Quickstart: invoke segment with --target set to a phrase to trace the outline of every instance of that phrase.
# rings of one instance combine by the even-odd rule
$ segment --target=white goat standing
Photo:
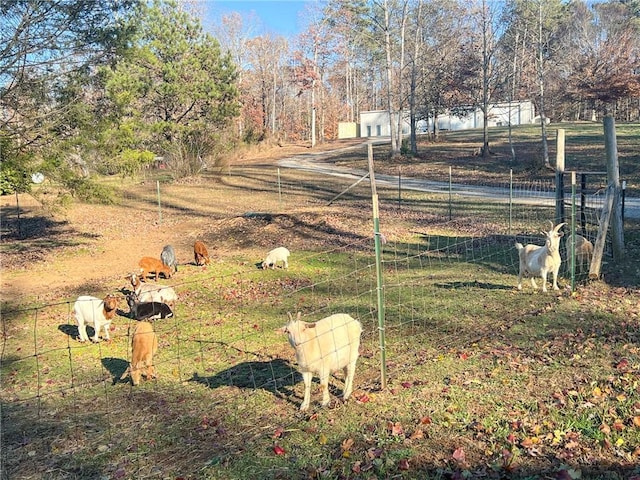
[[[92,296],[83,295],[78,297],[73,308],[74,313],[78,327],[79,341],[82,342],[89,340],[86,329],[87,324],[94,327],[94,331],[93,342],[99,342],[99,333],[103,328],[106,340],[110,340],[109,330],[111,323],[117,312],[118,300],[116,296],[109,294],[103,300]]]
[[[313,323],[300,321],[300,311],[295,320],[289,312],[289,323],[279,331],[288,334],[289,343],[295,349],[298,366],[304,380],[305,388],[304,399],[300,407],[301,412],[307,410],[310,404],[310,394],[312,379],[315,372],[319,377],[323,395],[322,406],[328,405],[330,401],[328,386],[329,377],[333,372],[343,369],[345,376],[343,395],[345,402],[349,397],[352,391],[357,359],[359,355],[359,347],[362,328],[360,323],[347,314],[335,314]]]
[[[531,275],[531,282],[533,287],[537,290],[537,286],[534,276],[541,276],[543,281],[542,292],[547,292],[546,286],[548,273],[551,272],[553,276],[553,289],[558,291],[557,278],[561,263],[561,259],[559,251],[559,245],[560,239],[564,234],[558,230],[567,223],[560,223],[554,227],[551,221],[552,228],[550,231],[542,233],[546,236],[546,241],[544,246],[539,246],[531,244],[524,246],[520,243],[516,242],[515,246],[518,251],[519,259],[518,290],[522,290],[522,277],[525,273]]]

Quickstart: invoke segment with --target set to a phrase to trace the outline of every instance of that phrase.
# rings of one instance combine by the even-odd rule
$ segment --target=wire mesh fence
[[[505,303],[504,292],[514,289],[518,263],[514,241],[541,244],[540,230],[555,216],[552,184],[533,182],[489,190],[449,189],[437,192],[403,189],[400,199],[391,188],[383,196],[382,233],[385,215],[406,215],[408,222],[415,222],[414,239],[385,242],[382,255],[386,345],[380,345],[376,301],[377,290],[373,239],[362,239],[333,248],[294,256],[295,265],[305,265],[314,275],[281,270],[264,272],[251,265],[204,272],[192,268],[192,277],[172,284],[181,296],[174,317],[153,322],[160,346],[154,362],[160,378],[135,389],[120,379],[130,360],[130,333],[133,322],[121,301],[110,343],[80,343],[73,315],[73,300],[2,312],[2,419],[3,469],[7,478],[158,478],[186,463],[208,465],[223,460],[211,451],[242,452],[273,423],[273,412],[284,417],[300,405],[302,388],[290,345],[278,330],[286,321],[286,313],[301,311],[305,320],[317,320],[334,313],[347,312],[364,325],[358,388],[367,392],[379,387],[381,347],[385,349],[388,363],[409,366],[437,358],[441,349],[458,350],[489,335],[485,321],[495,304]],[[584,194],[579,231],[592,240],[598,227],[599,189]],[[165,425],[178,423],[187,426],[167,435]],[[465,302],[467,296],[482,296],[483,302]],[[415,351],[415,337],[424,338],[421,349]],[[95,452],[96,463],[87,462],[88,452]],[[109,468],[99,456],[111,457]],[[514,319],[501,319],[493,328]],[[265,402],[275,406],[273,410],[264,409]],[[305,188],[292,183],[286,189]],[[568,270],[561,271],[566,284]],[[562,257],[568,259],[563,242]]]

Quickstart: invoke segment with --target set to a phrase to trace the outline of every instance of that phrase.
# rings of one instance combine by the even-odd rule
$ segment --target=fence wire
[[[79,343],[73,313],[73,300],[2,312],[2,461],[5,478],[165,478],[168,472],[177,477],[188,465],[203,468],[250,448],[254,440],[273,428],[278,420],[262,409],[265,402],[278,404],[284,418],[301,403],[302,386],[291,348],[277,329],[285,324],[287,312],[302,312],[304,320],[317,320],[334,313],[347,312],[364,325],[357,389],[374,391],[379,381],[375,262],[372,238],[295,257],[296,264],[316,266],[317,274],[314,281],[290,271],[262,271],[249,266],[225,274],[199,274],[197,279],[171,284],[181,296],[173,318],[153,322],[160,344],[154,362],[160,378],[136,388],[119,379],[130,361],[130,333],[133,322],[122,309],[114,321],[111,343]],[[383,247],[387,353],[391,376],[436,357],[444,350],[461,350],[492,335],[483,322],[495,302],[504,301],[504,293],[515,287],[518,262],[514,241],[542,244],[540,230],[553,215],[553,205],[538,200],[553,198],[550,184],[532,183],[514,188],[515,207],[510,218],[506,197],[491,200],[505,205],[504,209],[487,208],[487,199],[405,192],[399,204],[391,193],[383,203],[380,228],[384,232],[384,215],[405,215],[414,226],[418,241],[388,241]],[[580,232],[594,242],[600,203],[598,192],[588,195]],[[410,349],[409,336],[423,338],[421,350]],[[464,300],[471,294],[487,299],[477,307]],[[185,424],[176,434],[162,425]],[[502,319],[491,327],[497,330],[513,319]],[[109,467],[99,458],[112,455]],[[563,241],[563,265],[568,265]],[[96,462],[86,462],[93,452]],[[73,461],[77,454],[86,461]],[[567,270],[561,270],[566,285]]]

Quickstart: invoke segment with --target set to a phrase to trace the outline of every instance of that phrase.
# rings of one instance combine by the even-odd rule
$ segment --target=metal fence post
[[[378,199],[373,164],[373,154],[372,143],[368,143],[368,153],[369,173],[371,185],[373,214],[375,255],[376,259],[377,288],[378,323],[379,325],[379,340],[381,352],[381,388],[386,389],[386,351],[385,328],[384,301],[384,287],[382,273],[381,250],[381,235],[379,229],[379,218]]]

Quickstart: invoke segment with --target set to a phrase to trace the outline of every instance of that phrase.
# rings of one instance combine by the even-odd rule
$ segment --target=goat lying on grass
[[[335,314],[313,323],[301,322],[299,312],[295,321],[289,312],[289,323],[279,331],[287,334],[289,342],[295,350],[297,363],[304,380],[305,388],[304,399],[300,407],[301,412],[307,410],[310,403],[310,393],[313,374],[319,375],[323,396],[322,405],[327,406],[330,401],[328,386],[329,377],[333,372],[343,369],[345,374],[345,383],[343,393],[344,401],[348,399],[352,391],[362,329],[360,322],[345,314]]]
[[[126,297],[130,310],[130,318],[138,320],[148,320],[169,318],[173,317],[173,311],[166,303],[152,301],[150,302],[140,302],[138,297],[134,291]]]
[[[133,288],[133,292],[138,296],[138,302],[154,302],[165,303],[173,310],[178,299],[176,292],[172,287],[163,285],[156,284],[142,283],[138,274],[134,273],[131,273],[124,277],[129,280]]]
[[[157,337],[151,324],[145,321],[141,321],[135,325],[132,340],[132,357],[130,365],[120,378],[122,380],[126,378],[128,374],[130,374],[133,386],[138,385],[142,374],[144,374],[147,379],[156,378],[155,368],[153,364],[153,356],[157,351],[158,344]]]
[[[559,243],[563,233],[558,230],[567,223],[560,223],[554,227],[552,222],[552,229],[547,232],[543,232],[546,238],[545,245],[541,246],[530,244],[524,246],[520,243],[516,242],[515,246],[518,251],[519,259],[518,290],[522,290],[522,278],[525,273],[531,275],[531,282],[533,287],[537,290],[537,285],[534,276],[541,276],[543,283],[542,289],[544,293],[548,291],[546,286],[548,273],[552,273],[553,279],[552,288],[558,291],[557,278],[561,263],[561,258],[559,252]]]
[[[86,324],[94,326],[93,342],[99,342],[99,331],[104,328],[105,339],[110,340],[109,330],[112,320],[115,316],[118,304],[118,299],[116,296],[109,294],[102,300],[92,296],[81,296],[77,298],[73,309],[78,327],[79,337],[79,341],[83,342],[89,339],[86,330]]]

